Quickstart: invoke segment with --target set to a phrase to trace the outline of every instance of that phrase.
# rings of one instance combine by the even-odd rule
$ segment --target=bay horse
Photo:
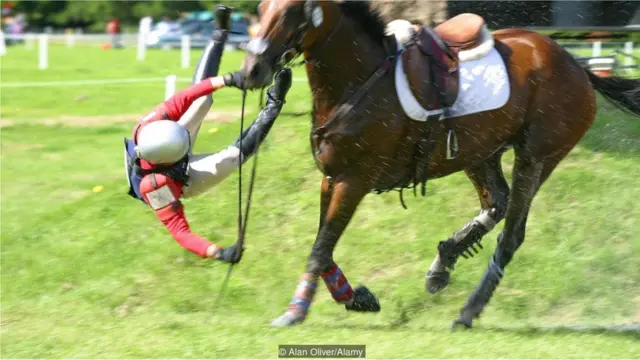
[[[521,29],[504,29],[489,33],[481,17],[471,14],[449,20],[432,29],[425,26],[412,25],[411,39],[402,53],[397,36],[389,35],[379,14],[364,1],[264,0],[259,4],[260,32],[249,44],[242,68],[246,89],[259,89],[269,84],[275,72],[303,55],[313,99],[312,124],[310,139],[313,158],[322,174],[319,229],[303,274],[287,311],[271,323],[275,328],[304,322],[321,277],[335,300],[351,311],[374,312],[381,310],[377,299],[365,286],[352,289],[345,275],[333,259],[334,248],[362,199],[369,193],[408,188],[422,183],[423,196],[425,181],[464,171],[477,190],[481,207],[479,215],[437,247],[438,253],[427,274],[427,290],[432,293],[442,290],[449,282],[449,274],[460,256],[472,256],[482,237],[505,218],[505,227],[498,237],[498,244],[482,278],[453,323],[469,328],[486,306],[504,274],[505,269],[524,240],[527,218],[536,193],[558,164],[574,147],[594,122],[596,111],[595,89],[620,108],[640,116],[640,79],[601,78],[580,66],[570,54],[547,36]],[[459,70],[463,54],[480,53],[481,34],[504,62],[510,94],[502,107],[442,121],[439,116],[418,120],[409,117],[395,88],[398,79],[390,69],[402,61],[406,78],[414,95],[428,114],[442,114],[458,95],[460,81]],[[511,147],[515,154],[511,190],[503,174],[500,157]]]

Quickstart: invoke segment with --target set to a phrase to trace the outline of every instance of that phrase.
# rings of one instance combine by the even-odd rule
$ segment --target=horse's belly
[[[431,158],[429,170],[429,178],[441,177],[473,166],[483,161],[510,144],[524,124],[524,114],[510,116],[504,112],[515,107],[507,105],[508,109],[501,109],[459,118],[451,121],[458,140],[459,153],[455,159],[446,159],[447,146],[446,141],[447,131],[443,124],[440,130],[437,144]]]

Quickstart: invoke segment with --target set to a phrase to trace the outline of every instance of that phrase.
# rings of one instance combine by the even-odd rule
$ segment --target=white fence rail
[[[178,77],[175,75],[170,75],[166,77],[140,78],[110,79],[97,79],[79,80],[57,81],[29,82],[0,82],[0,88],[29,88],[52,87],[88,86],[95,85],[115,85],[141,83],[160,83],[164,82],[165,86],[165,100],[172,96],[176,91],[178,82],[191,82],[192,78],[182,77]],[[296,77],[291,80],[297,82],[305,82],[307,78],[301,77]]]
[[[0,57],[11,51],[11,47],[6,47],[7,43],[13,46],[19,46],[22,44],[28,49],[33,49],[37,39],[38,49],[38,68],[42,70],[49,68],[49,44],[66,44],[67,47],[73,47],[77,45],[101,45],[114,43],[115,45],[125,47],[137,47],[136,58],[139,61],[145,61],[147,47],[157,47],[165,49],[170,48],[180,48],[180,66],[187,69],[190,65],[191,59],[190,49],[195,48],[202,48],[208,43],[209,39],[199,36],[195,37],[188,35],[181,36],[179,40],[168,42],[164,42],[159,45],[149,46],[147,42],[147,36],[140,34],[122,34],[115,37],[107,34],[41,34],[29,33],[17,35],[0,33]],[[235,44],[228,42],[226,51],[244,48],[244,44]]]

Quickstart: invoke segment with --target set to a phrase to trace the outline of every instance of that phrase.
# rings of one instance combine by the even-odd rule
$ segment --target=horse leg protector
[[[375,295],[369,291],[366,287],[360,286],[353,290],[341,269],[334,263],[329,271],[322,273],[321,276],[335,301],[345,305],[346,310],[360,312],[380,312],[380,307],[379,302]]]
[[[481,249],[483,248],[480,242],[483,236],[492,230],[496,224],[496,209],[484,210],[470,222],[465,225],[461,230],[455,233],[452,237],[445,241],[439,243],[438,248],[441,264],[447,268],[453,269],[459,256],[466,258],[472,257],[478,253],[476,245]]]
[[[305,320],[309,310],[309,308],[315,294],[317,286],[317,277],[310,273],[305,273],[301,278],[287,310],[286,312],[271,323],[271,327],[282,327],[289,326],[301,323]]]
[[[447,268],[453,269],[458,258],[461,254],[464,258],[473,257],[472,249],[477,254],[476,245],[482,249],[480,242],[483,236],[492,230],[496,224],[502,217],[504,210],[500,214],[496,208],[488,210],[482,210],[480,214],[460,230],[453,234],[451,238],[446,241],[438,243],[438,255],[431,265],[426,275],[426,288],[428,292],[434,294],[445,288],[450,283],[450,274]]]
[[[495,254],[491,259],[485,272],[478,286],[470,296],[462,310],[461,310],[459,318],[454,322],[453,326],[462,325],[467,328],[471,328],[473,319],[478,317],[491,298],[501,279],[504,275],[503,269],[498,264],[495,259]]]
[[[323,272],[321,275],[324,281],[334,300],[339,303],[346,304],[352,303],[354,298],[354,293],[352,288],[346,277],[338,265],[334,263],[331,267],[329,271]]]

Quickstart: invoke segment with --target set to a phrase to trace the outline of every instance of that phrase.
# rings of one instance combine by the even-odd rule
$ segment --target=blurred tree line
[[[259,1],[251,0],[207,1],[203,0],[177,1],[162,1],[156,0],[152,1],[124,0],[119,1],[101,0],[84,1],[78,0],[14,0],[14,13],[25,13],[30,29],[41,29],[48,26],[55,28],[73,28],[80,27],[90,31],[104,31],[107,22],[114,17],[120,21],[122,27],[133,27],[137,28],[140,18],[147,16],[152,16],[155,22],[165,16],[175,19],[181,18],[181,13],[196,11],[214,11],[216,5],[221,4],[234,7],[238,11],[256,14]]]

